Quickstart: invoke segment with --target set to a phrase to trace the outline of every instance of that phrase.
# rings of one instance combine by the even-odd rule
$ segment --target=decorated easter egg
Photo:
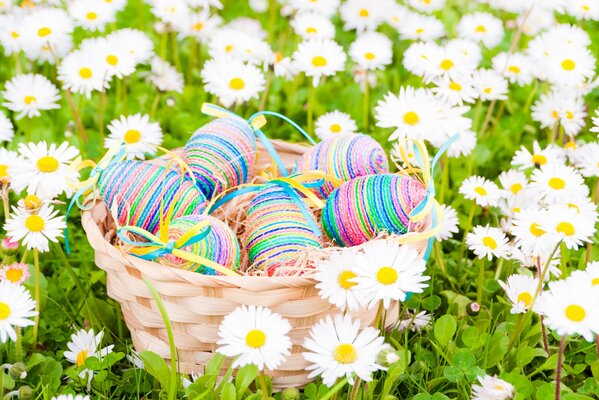
[[[411,221],[409,216],[412,210],[420,204],[426,196],[426,187],[418,180],[404,175],[392,174],[380,174],[359,177],[344,183],[332,193],[328,198],[322,212],[322,224],[327,235],[339,245],[344,246],[352,246],[359,245],[374,238],[379,234],[385,232],[398,235],[421,230],[424,223],[415,224]]]
[[[199,240],[179,249],[181,250],[202,257],[219,264],[231,270],[237,270],[240,262],[240,248],[236,237],[232,230],[223,222],[213,217],[206,215],[191,215],[173,219],[169,225],[168,232],[168,237],[169,241],[176,241],[182,236],[199,223],[203,221],[208,221],[208,226],[202,229],[200,232],[207,230],[207,235]],[[220,274],[208,266],[188,260],[169,254],[154,260],[160,263],[172,267],[193,271],[207,275],[218,275]]]
[[[161,203],[165,214],[173,203],[173,218],[188,215],[201,213],[206,207],[206,197],[198,190],[189,176],[182,177],[179,171],[171,170],[162,166],[142,161],[128,160],[109,165],[101,174],[97,184],[100,195],[110,210],[116,204],[116,216],[120,226],[130,225],[142,228],[152,233],[156,233],[159,227]]]
[[[185,161],[190,167],[196,178],[196,184],[206,198],[210,199],[214,195],[246,182],[255,163],[256,141],[253,130],[249,124],[240,118],[221,118],[214,120],[198,129],[188,141],[185,147]]]
[[[356,177],[389,172],[388,160],[385,152],[378,142],[369,136],[361,134],[344,134],[330,137],[317,144],[298,160],[296,168],[297,172],[313,170],[320,170],[343,181],[348,181]],[[321,198],[325,198],[335,189],[331,183],[327,183],[316,191]]]
[[[267,270],[272,276],[273,266],[295,256],[299,252],[304,251],[309,248],[322,248],[322,240],[319,232],[313,231],[318,228],[316,224],[310,224],[309,218],[314,222],[314,217],[309,209],[297,203],[303,200],[294,197],[282,187],[273,183],[268,183],[260,190],[252,200],[248,210],[246,222],[246,231],[244,239],[251,266],[256,269]]]

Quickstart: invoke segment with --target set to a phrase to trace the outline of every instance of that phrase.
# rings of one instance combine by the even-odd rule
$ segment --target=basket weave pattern
[[[95,252],[95,263],[107,273],[107,289],[109,296],[120,303],[124,319],[131,333],[134,346],[137,351],[150,350],[169,360],[170,354],[167,333],[159,310],[142,278],[150,280],[163,301],[172,324],[180,371],[186,373],[203,373],[203,368],[212,357],[217,347],[219,325],[225,316],[241,305],[266,306],[288,319],[293,329],[289,334],[293,345],[290,357],[275,371],[269,371],[274,387],[279,389],[292,386],[302,386],[310,382],[305,369],[308,365],[301,355],[303,342],[313,325],[325,316],[334,314],[339,311],[326,300],[320,298],[313,279],[306,276],[273,277],[253,276],[228,277],[222,276],[209,276],[187,271],[170,268],[126,254],[113,245],[114,223],[104,203],[98,202],[82,215],[82,223],[89,241]],[[303,146],[273,141],[277,150],[287,165],[291,165],[307,148]],[[375,319],[376,309],[358,311],[352,315],[360,320],[363,327],[371,325]],[[389,327],[396,322],[398,317],[398,305],[394,303],[388,311],[386,322]],[[262,149],[258,157],[258,168],[265,167],[270,164],[270,159]]]

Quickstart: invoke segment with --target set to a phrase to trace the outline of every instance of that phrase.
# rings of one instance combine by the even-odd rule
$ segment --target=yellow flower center
[[[483,92],[487,94],[490,94],[492,90],[492,88],[490,87],[483,89]]]
[[[241,90],[245,87],[245,83],[244,80],[238,77],[234,77],[236,78],[231,79],[229,83],[229,87],[234,90]]]
[[[487,192],[485,188],[481,186],[478,186],[474,188],[474,191],[478,194],[482,196],[486,196],[487,194]]]
[[[574,322],[580,322],[584,320],[586,315],[585,309],[580,306],[575,304],[571,305],[567,306],[565,310],[565,314],[568,319]]]
[[[576,204],[570,203],[567,204],[568,207],[574,209],[578,214],[580,211],[580,209]]]
[[[368,17],[369,15],[369,11],[366,9],[361,9],[359,12],[359,16],[362,17]]]
[[[515,195],[516,195],[523,189],[523,185],[519,183],[514,183],[516,184],[511,185],[509,190]]]
[[[450,70],[454,65],[453,61],[449,59],[445,59],[443,60],[442,60],[439,66],[441,68],[445,70]]]
[[[8,171],[7,173],[8,167],[8,165],[2,164],[0,164],[0,179],[7,177],[8,177]]]
[[[198,22],[194,24],[193,23],[192,30],[197,31],[201,31],[203,29],[204,25],[203,23],[199,22]]]
[[[541,166],[547,163],[547,159],[544,155],[540,154],[536,154],[532,156],[532,160],[533,164]]]
[[[575,141],[568,141],[564,146],[564,148],[569,149],[576,149],[577,147],[577,145]]]
[[[485,33],[486,31],[486,30],[485,26],[481,25],[480,25],[476,27],[476,31],[481,33]]]
[[[517,207],[515,207],[510,210],[514,213],[519,213],[521,210],[521,208]]]
[[[141,139],[141,132],[135,129],[131,129],[125,132],[124,138],[123,138],[126,144],[131,144],[138,143]]]
[[[27,217],[25,221],[25,226],[29,231],[34,232],[39,232],[43,230],[45,226],[45,222],[43,218],[38,215],[33,214]]]
[[[388,266],[384,266],[378,270],[376,277],[379,282],[384,285],[390,285],[396,282],[398,278],[398,276],[397,271],[393,268]]]
[[[97,19],[97,14],[94,12],[89,12],[86,14],[86,18],[89,20],[93,20]]]
[[[567,222],[560,222],[556,227],[556,231],[565,235],[566,236],[570,236],[574,235],[576,231],[575,228],[571,223]]]
[[[333,356],[336,361],[342,364],[350,364],[356,361],[357,357],[357,353],[355,347],[351,344],[341,344],[336,347],[333,353]]]
[[[572,119],[574,118],[574,114],[570,111],[566,111],[566,113],[565,114],[567,119]]]
[[[357,276],[354,272],[349,270],[345,270],[340,273],[338,277],[338,285],[344,289],[349,289],[354,286],[356,285],[356,283],[351,281],[351,279],[355,278]]]
[[[23,276],[23,272],[21,269],[11,268],[5,272],[6,279],[7,278],[11,283],[16,283],[20,282]]]
[[[4,302],[0,302],[0,320],[3,320],[8,319],[8,318],[11,314],[11,310],[8,304]]]
[[[249,347],[256,348],[256,349],[261,347],[265,344],[266,338],[266,336],[264,332],[260,330],[255,329],[250,331],[249,331],[246,336],[246,343]]]
[[[460,91],[462,90],[462,86],[457,83],[452,81],[451,83],[450,81],[449,88],[452,90],[456,91]]]
[[[497,243],[492,237],[486,236],[482,239],[483,246],[484,245],[492,250],[495,250],[497,247]]]
[[[43,37],[44,37],[52,33],[51,29],[47,27],[43,27],[38,30],[38,36]]]
[[[118,64],[118,58],[114,55],[108,55],[106,58],[106,62],[110,65],[114,66]]]
[[[225,49],[226,52],[231,52],[234,48],[234,46],[230,44],[226,46]]]
[[[338,133],[340,132],[342,128],[340,124],[335,123],[330,126],[330,131],[334,133]]]
[[[595,278],[591,280],[593,281],[591,282],[593,286],[599,285],[599,278]]]
[[[367,52],[364,56],[367,60],[371,60],[375,59],[375,54],[371,52]]]
[[[563,69],[567,71],[571,71],[575,69],[576,68],[576,64],[573,60],[569,59],[566,59],[562,61],[561,65]]]
[[[404,122],[409,125],[413,126],[417,124],[419,121],[419,115],[412,111],[408,111],[410,112],[405,113],[403,117]]]
[[[527,292],[521,292],[518,296],[517,298],[517,302],[520,303],[520,302],[524,304],[527,307],[531,305],[532,301],[532,297],[531,293]]]
[[[549,179],[548,184],[550,187],[556,190],[560,190],[564,188],[566,186],[566,182],[562,179],[558,177],[554,177]]]
[[[312,59],[312,65],[316,67],[321,67],[326,66],[327,62],[325,58],[321,56],[317,56]]]
[[[422,34],[424,31],[424,29],[422,28],[418,28],[417,30],[416,28],[416,33],[418,34]]]
[[[92,77],[92,71],[90,68],[84,67],[85,68],[81,68],[79,72],[80,77],[84,79],[88,79]]]
[[[40,172],[49,173],[56,171],[59,167],[59,163],[57,159],[51,156],[45,156],[40,158],[37,162],[37,167]]]
[[[78,367],[82,366],[87,358],[87,351],[85,350],[83,350],[79,352],[76,357],[76,364]]]
[[[33,194],[30,194],[25,197],[24,201],[23,201],[26,208],[31,209],[36,209],[40,207],[41,205],[41,199],[37,196]]]
[[[317,29],[313,27],[308,27],[306,30],[307,33],[311,34],[315,34],[317,33]]]
[[[513,73],[515,74],[519,74],[520,72],[520,68],[514,65],[512,65],[508,67],[508,71]]]
[[[585,11],[590,11],[590,7],[587,5],[582,5],[582,6],[581,8]]]
[[[35,96],[25,96],[24,101],[26,105],[29,105],[37,100]]]
[[[16,39],[16,38],[20,37],[19,33],[15,31],[11,32],[11,37]]]
[[[536,223],[532,223],[530,226],[529,230],[531,234],[537,237],[539,237],[545,234],[546,232],[543,230],[539,228],[539,224]]]

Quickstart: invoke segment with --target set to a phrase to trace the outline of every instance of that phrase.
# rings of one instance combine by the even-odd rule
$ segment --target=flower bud
[[[298,389],[293,387],[290,387],[285,389],[282,393],[282,399],[285,400],[300,400],[300,393]]]
[[[381,366],[385,367],[389,367],[395,363],[400,360],[400,354],[394,349],[390,346],[386,346],[384,349],[379,352],[378,357],[378,362]]]
[[[18,393],[18,399],[21,400],[29,400],[33,398],[33,390],[28,386],[23,386],[19,388]]]
[[[0,245],[2,250],[4,254],[9,255],[14,255],[18,249],[19,247],[19,242],[17,241],[13,241],[8,237],[4,237],[2,240]]]
[[[21,362],[16,362],[11,368],[9,372],[10,376],[15,380],[21,380],[26,378],[27,376],[27,368],[25,364]]]
[[[474,316],[478,315],[479,312],[481,307],[477,302],[473,302],[467,305],[467,313],[472,316]]]

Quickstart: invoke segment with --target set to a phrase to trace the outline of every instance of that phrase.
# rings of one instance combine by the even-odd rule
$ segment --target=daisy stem
[[[491,102],[488,109],[480,131],[479,137],[481,140],[484,136],[492,117],[496,102],[495,98],[494,100],[491,101]]]
[[[20,327],[15,327],[16,340],[15,343],[15,361],[22,361],[23,357],[22,335],[22,332]]]
[[[485,269],[485,258],[481,258],[479,261],[479,273],[477,287],[477,303],[482,306],[483,296],[484,277]]]
[[[355,384],[353,386],[349,400],[355,400],[360,387],[361,381],[360,377],[356,378]]]
[[[595,337],[595,343],[597,358],[599,358],[599,334],[596,334]]]
[[[269,30],[268,34],[269,42],[272,43],[274,37],[275,31],[274,33],[276,22],[276,9],[277,1],[275,0],[269,0]]]
[[[559,130],[558,145],[561,146],[563,145],[564,133],[564,129],[562,124],[559,125]]]
[[[566,336],[563,336],[560,341],[558,353],[557,365],[556,370],[556,383],[555,400],[560,400],[561,378],[562,369],[564,350],[565,346]]]
[[[315,88],[313,84],[310,84],[309,96],[308,101],[308,111],[307,116],[308,132],[309,134],[313,134],[313,113],[315,94]]]
[[[261,97],[259,108],[259,110],[264,110],[266,106],[267,101],[270,88],[272,83],[274,72],[271,70],[268,74],[268,75],[264,90]]]
[[[368,71],[366,71],[365,83],[364,84],[363,107],[363,115],[364,133],[367,133],[369,128],[370,103],[369,96],[369,92]]]
[[[504,113],[506,105],[506,101],[502,101],[504,102],[501,102],[499,110],[494,120],[493,126],[490,132],[489,137],[492,137],[494,133],[496,128],[499,124],[499,122]]]
[[[161,36],[160,45],[160,55],[162,59],[166,60],[167,44],[168,39],[167,37],[168,33],[165,28]]]
[[[194,70],[196,64],[197,54],[197,43],[195,38],[191,36],[190,41],[191,44],[190,49],[190,54],[188,66],[187,71],[187,79],[186,79],[188,84],[193,84],[193,75],[192,71]]]
[[[449,183],[449,157],[445,153],[442,158],[442,178],[440,194],[439,198],[441,203],[444,201],[446,190],[448,189]]]
[[[380,327],[381,320],[383,311],[383,301],[380,301],[375,318],[374,325],[377,328],[381,330],[381,332],[384,331],[384,327]]]
[[[440,243],[436,240],[433,245],[434,255],[437,266],[440,268],[445,278],[446,276],[447,278],[447,271],[443,260],[442,253],[440,247]]]
[[[539,85],[537,79],[533,79],[533,86],[525,104],[524,109],[527,112],[530,108],[535,95],[538,90]]]
[[[160,101],[161,93],[160,91],[157,91],[152,103],[150,111],[150,118],[153,118],[157,110],[158,105]]]
[[[10,213],[10,209],[8,191],[5,196],[4,194],[2,197],[2,199],[4,214],[5,222],[9,217]]]
[[[550,351],[548,342],[547,333],[546,327],[544,323],[544,316],[542,315],[540,316],[540,320],[542,335],[543,347],[548,356],[550,355]]]
[[[460,255],[459,260],[461,260],[462,259],[465,248],[465,243],[467,234],[469,233],[472,228],[472,222],[474,217],[474,213],[476,208],[476,204],[473,204],[470,210],[470,211],[464,233],[461,246],[460,249]],[[458,263],[459,266],[462,263]]]
[[[65,93],[74,118],[78,129],[79,134],[83,143],[87,142],[87,134],[85,130],[79,113],[76,106],[75,106],[71,92],[69,89],[65,89]]]
[[[37,249],[33,249],[34,260],[35,276],[35,292],[34,292],[36,304],[35,307],[36,314],[34,318],[33,337],[33,346],[36,346],[39,327],[40,318],[41,302],[41,275],[39,261],[39,252]]]
[[[263,397],[264,400],[268,400],[269,395],[268,392],[268,387],[266,382],[266,378],[264,372],[265,371],[260,371],[259,378],[262,393]]]

